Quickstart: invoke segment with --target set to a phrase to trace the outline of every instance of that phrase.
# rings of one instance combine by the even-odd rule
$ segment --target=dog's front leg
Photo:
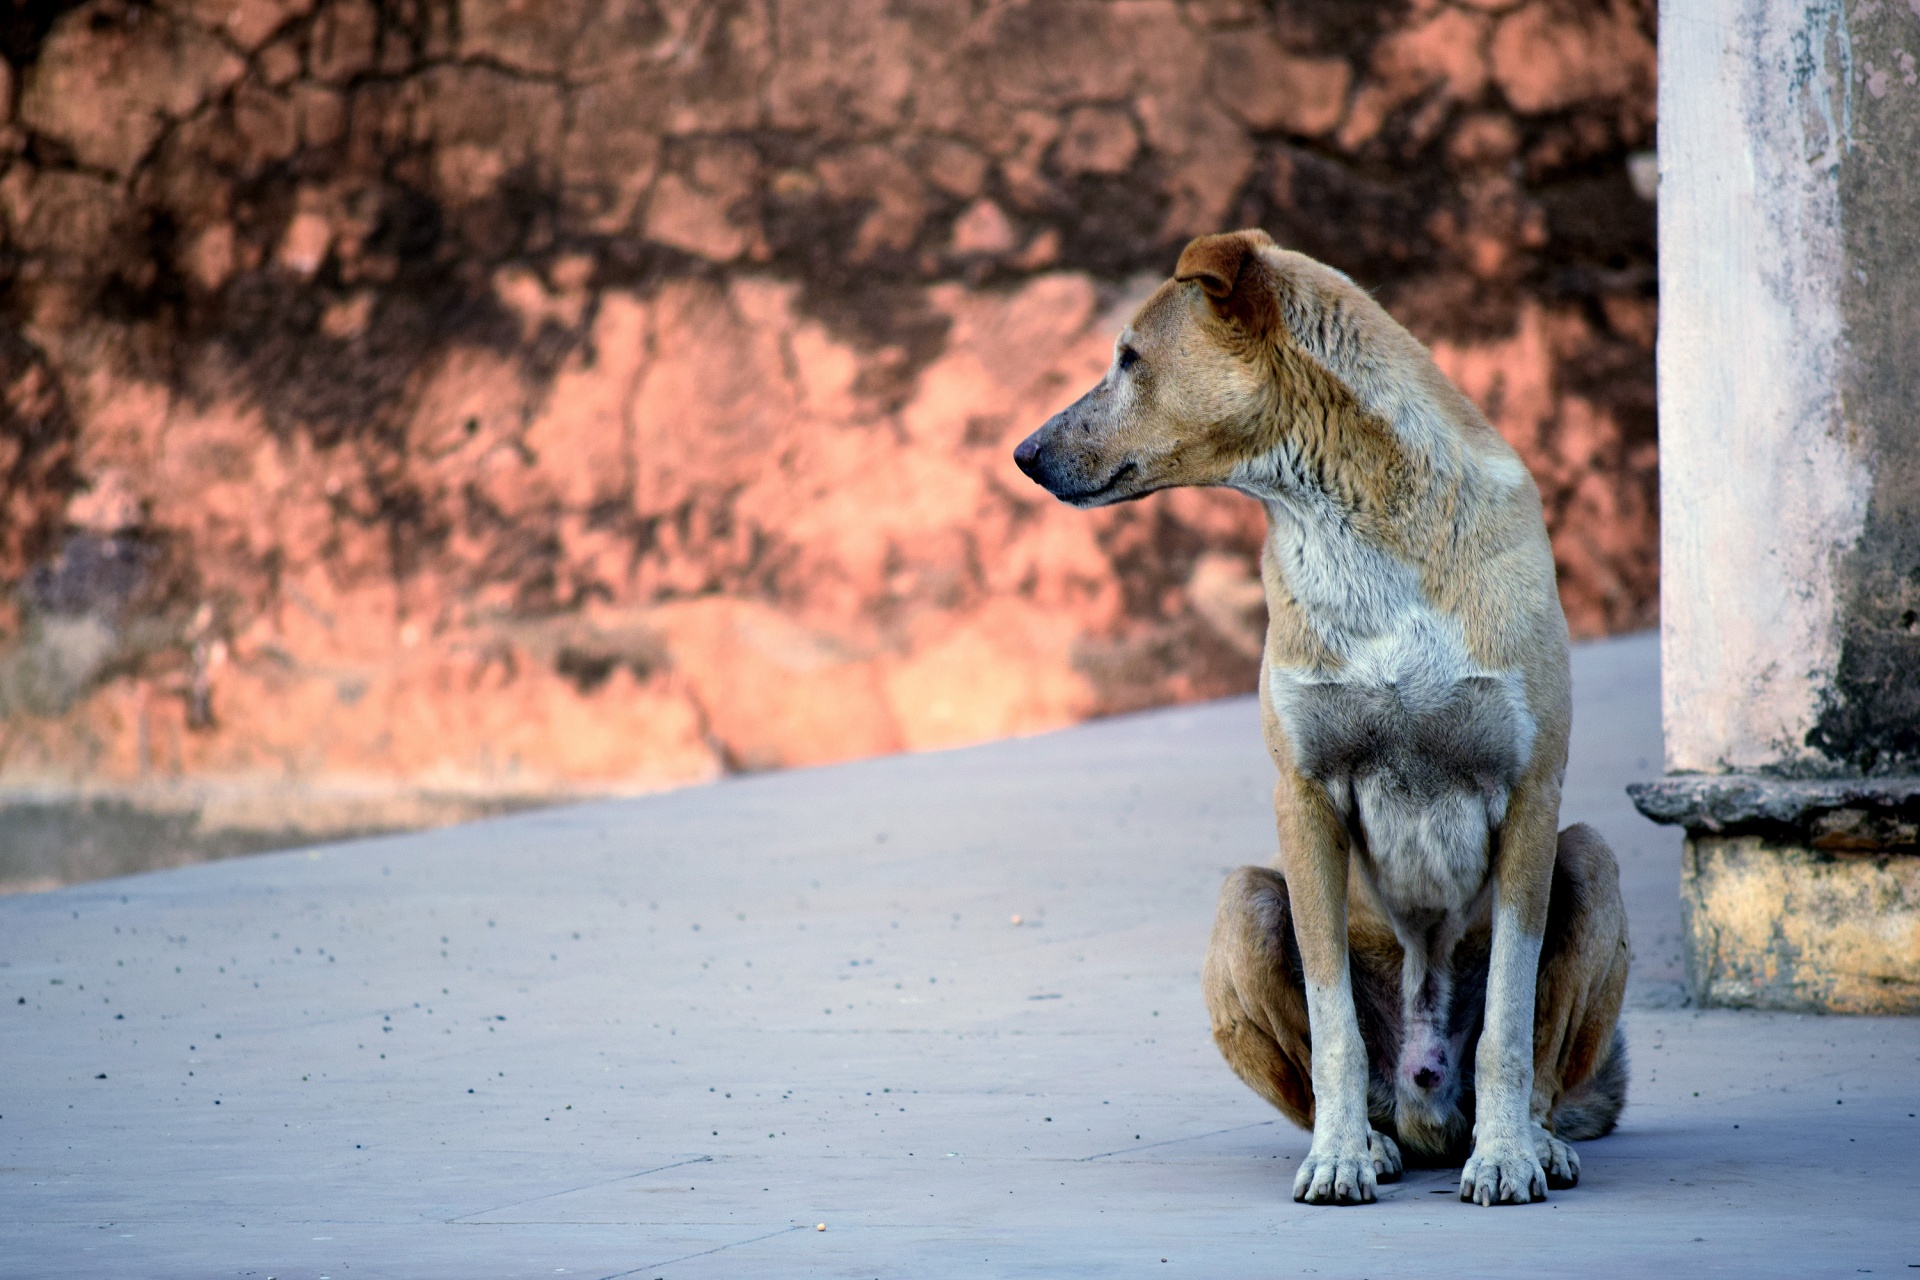
[[[1379,1178],[1400,1172],[1400,1155],[1389,1139],[1370,1130],[1367,1109],[1367,1054],[1356,1016],[1348,957],[1347,906],[1348,851],[1336,817],[1321,787],[1286,769],[1274,793],[1283,873],[1286,879],[1307,999],[1314,1112],[1311,1148],[1295,1176],[1293,1198],[1315,1204],[1347,1204],[1373,1202]]]
[[[1476,1053],[1476,1104],[1473,1151],[1461,1174],[1460,1198],[1480,1204],[1519,1203],[1546,1199],[1547,1185],[1533,1114],[1535,996],[1557,844],[1558,782],[1529,778],[1514,793],[1499,832],[1494,871],[1495,900],[1484,1025]]]

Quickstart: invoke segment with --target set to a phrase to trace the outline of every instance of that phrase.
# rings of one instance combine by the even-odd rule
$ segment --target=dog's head
[[[1318,367],[1302,360],[1283,313],[1320,282],[1305,270],[1335,278],[1330,270],[1279,249],[1264,231],[1246,230],[1194,239],[1182,252],[1173,278],[1144,303],[1117,339],[1112,363],[1100,383],[1019,444],[1013,456],[1022,471],[1057,497],[1078,507],[1094,507],[1135,498],[1169,487],[1228,484],[1242,465],[1272,450],[1290,415],[1288,401],[1302,394],[1325,396],[1327,386],[1301,387],[1301,374]]]

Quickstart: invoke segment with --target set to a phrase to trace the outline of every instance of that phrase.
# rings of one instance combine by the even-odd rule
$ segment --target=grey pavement
[[[1619,788],[1658,771],[1657,646],[1646,636],[1581,647],[1566,819],[1596,822],[1620,852],[1638,949],[1628,1017],[1633,1093],[1617,1134],[1582,1146],[1583,1184],[1536,1206],[1484,1210],[1457,1202],[1454,1171],[1414,1170],[1370,1208],[1306,1209],[1287,1194],[1307,1139],[1239,1084],[1211,1047],[1197,983],[1216,890],[1229,867],[1270,858],[1269,772],[1248,698],[1115,719],[1029,740],[746,779],[643,799],[553,810],[448,830],[234,860],[0,900],[0,1277],[420,1277],[1774,1275],[1912,1274],[1920,1261],[1920,1020],[1809,1017],[1685,1009],[1677,998],[1677,837],[1636,817]]]

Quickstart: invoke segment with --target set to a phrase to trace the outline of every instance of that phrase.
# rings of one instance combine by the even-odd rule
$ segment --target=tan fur
[[[1316,1135],[1295,1195],[1318,1203],[1371,1200],[1375,1180],[1398,1172],[1397,1139],[1425,1159],[1467,1158],[1461,1196],[1484,1203],[1533,1199],[1577,1179],[1578,1161],[1550,1126],[1568,1116],[1573,1137],[1610,1127],[1625,1075],[1617,1025],[1628,941],[1612,855],[1594,832],[1557,825],[1571,705],[1566,634],[1537,490],[1512,451],[1409,334],[1340,273],[1249,231],[1197,239],[1123,332],[1106,379],[1020,446],[1018,464],[1063,500],[1091,508],[1179,485],[1232,485],[1263,500],[1273,519],[1262,567],[1270,620],[1261,678],[1263,729],[1277,771],[1278,872],[1246,868],[1227,881],[1204,985],[1222,1053],[1255,1090]]]
[[[1629,953],[1617,866],[1609,849],[1591,828],[1578,824],[1561,833],[1553,882],[1560,908],[1549,919],[1548,935],[1562,944],[1541,965],[1537,988],[1534,1051],[1536,1108],[1555,1135],[1580,1141],[1609,1133],[1624,1101],[1624,1080],[1606,1078],[1625,1069],[1625,1048],[1616,1028],[1626,984]],[[1202,981],[1216,1043],[1237,1075],[1298,1125],[1311,1130],[1314,1116],[1309,1078],[1311,1041],[1286,879],[1267,868],[1243,867],[1230,876],[1222,891]],[[1362,1022],[1375,1058],[1392,1060],[1397,1027],[1401,947],[1374,907],[1361,895],[1349,901],[1349,962],[1362,979],[1355,986],[1370,1006]],[[1420,1161],[1457,1161],[1465,1155],[1458,1131],[1431,1147],[1396,1132],[1396,1138]],[[1484,968],[1491,923],[1483,919],[1464,937],[1455,954],[1463,969]],[[1392,1133],[1396,1119],[1376,1080],[1370,1102],[1376,1128]]]

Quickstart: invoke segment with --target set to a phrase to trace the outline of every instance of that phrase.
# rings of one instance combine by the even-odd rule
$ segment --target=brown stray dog
[[[1215,1041],[1247,1084],[1313,1135],[1292,1192],[1309,1203],[1364,1203],[1411,1158],[1463,1163],[1460,1198],[1484,1204],[1537,1200],[1578,1180],[1579,1160],[1566,1142],[1608,1133],[1624,1103],[1626,1060],[1618,1019],[1628,967],[1628,931],[1612,852],[1588,826],[1556,831],[1571,712],[1568,643],[1538,491],[1517,456],[1407,332],[1345,276],[1252,230],[1195,239],[1120,336],[1103,381],[1017,447],[1017,465],[1059,499],[1088,508],[1180,485],[1227,485],[1261,500],[1270,517],[1261,566],[1270,619],[1259,684],[1266,742],[1277,768],[1278,871],[1243,867],[1224,886],[1203,980]]]

